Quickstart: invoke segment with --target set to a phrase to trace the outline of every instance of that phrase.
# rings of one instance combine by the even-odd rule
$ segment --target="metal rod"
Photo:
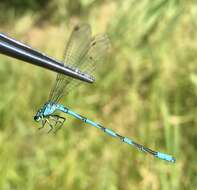
[[[94,78],[89,75],[86,74],[79,71],[78,69],[72,68],[52,58],[51,58],[44,54],[34,49],[5,35],[0,33],[0,53],[9,56],[35,65],[46,68],[53,71],[69,76],[83,81],[91,83],[94,82]]]

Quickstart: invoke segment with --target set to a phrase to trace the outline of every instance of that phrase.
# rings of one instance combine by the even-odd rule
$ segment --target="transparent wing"
[[[93,70],[94,72],[99,62],[103,62],[103,61],[107,54],[110,46],[110,42],[108,36],[105,34],[100,34],[102,35],[98,35],[92,38],[89,48],[87,52],[82,58],[79,63],[80,65],[80,70],[85,73],[89,74],[93,74]]]
[[[103,34],[104,35],[98,35],[93,38],[90,44],[89,48],[87,52],[81,60],[80,60],[77,68],[81,71],[90,75],[94,75],[94,71],[95,71],[98,65],[103,63],[106,56],[110,47],[110,41],[107,35]],[[80,84],[83,82],[73,79],[72,80],[68,85],[67,83],[66,90],[62,95],[63,95],[70,92],[73,88],[75,88]],[[61,98],[62,96],[58,97]]]
[[[81,71],[88,74],[92,74],[99,62],[102,62],[106,55],[110,46],[110,42],[106,34],[102,35],[98,35],[94,37],[90,40],[88,48],[84,52],[80,58],[75,64],[75,68],[76,67]],[[65,93],[67,93],[73,88],[80,84],[81,82],[64,76],[62,80],[61,81],[61,88],[57,88],[56,87],[55,92],[53,92],[51,101],[56,102],[60,100],[60,99]],[[66,92],[65,91],[65,86],[66,88]]]
[[[64,59],[64,63],[70,66],[71,67],[76,67],[79,61],[84,55],[88,51],[89,45],[91,41],[91,29],[89,25],[87,24],[81,24],[83,25],[75,26],[73,30],[66,46]],[[63,90],[65,87],[72,79],[73,78],[69,77],[68,78],[61,74],[58,74],[56,78],[56,81],[50,93],[49,100],[56,102],[56,97],[60,95],[59,94],[63,92]]]

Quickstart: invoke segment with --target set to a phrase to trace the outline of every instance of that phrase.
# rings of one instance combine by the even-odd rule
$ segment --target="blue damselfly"
[[[50,128],[49,132],[52,130],[58,131],[63,125],[66,118],[58,116],[56,113],[58,111],[68,114],[86,123],[91,125],[113,137],[117,138],[123,142],[133,146],[138,149],[155,157],[171,162],[175,162],[175,158],[170,155],[152,150],[132,140],[117,133],[112,130],[105,127],[93,121],[86,118],[71,110],[63,105],[58,103],[60,99],[65,93],[65,92],[69,92],[70,88],[73,85],[79,84],[71,78],[66,77],[58,73],[55,84],[50,94],[49,100],[44,105],[37,113],[34,117],[34,121],[41,121],[42,126],[39,128],[43,128],[47,123]],[[83,24],[85,25],[76,26],[73,31],[67,45],[65,53],[65,57],[64,61],[72,67],[78,68],[79,70],[88,74],[92,74],[95,69],[97,65],[106,55],[110,45],[110,42],[107,35],[98,35],[92,38],[91,30],[89,25]]]

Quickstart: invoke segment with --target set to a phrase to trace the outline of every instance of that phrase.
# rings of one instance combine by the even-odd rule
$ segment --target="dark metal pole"
[[[54,59],[49,57],[42,53],[24,44],[6,36],[6,35],[0,33],[0,53],[9,56],[35,65],[46,68],[65,75],[87,82],[91,83],[94,82],[94,78],[86,74],[81,72],[77,69],[69,67],[58,61]]]

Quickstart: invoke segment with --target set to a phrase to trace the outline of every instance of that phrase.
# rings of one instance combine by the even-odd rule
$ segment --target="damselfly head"
[[[34,120],[38,122],[42,119],[43,115],[42,113],[42,109],[40,109],[40,111],[39,109],[34,117]]]
[[[34,120],[38,122],[42,119],[41,118],[40,112],[39,110],[35,116],[34,115]]]
[[[40,122],[41,117],[40,117],[36,115],[34,116],[34,120],[38,122],[39,120]]]

